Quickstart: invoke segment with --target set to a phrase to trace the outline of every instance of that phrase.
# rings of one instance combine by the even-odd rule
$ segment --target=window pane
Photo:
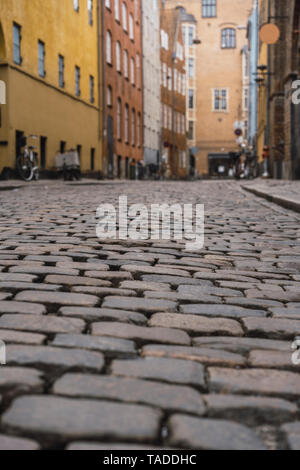
[[[19,25],[15,24],[13,24],[13,58],[15,63],[20,65],[21,63],[21,28]]]
[[[45,46],[43,42],[39,41],[38,44],[38,72],[40,77],[44,77],[45,75],[45,65],[44,61],[45,55]]]
[[[59,56],[59,85],[60,87],[64,87],[64,57],[60,55]]]
[[[210,17],[216,17],[216,0],[202,0],[202,16],[205,17],[209,18]]]
[[[94,94],[94,77],[92,76],[90,76],[90,102],[93,103],[94,103],[95,99]]]

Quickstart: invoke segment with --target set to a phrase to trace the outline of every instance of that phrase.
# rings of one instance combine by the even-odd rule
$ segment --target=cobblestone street
[[[183,182],[92,182],[70,183],[41,181],[18,189],[0,192],[0,339],[6,343],[6,365],[0,366],[0,448],[11,449],[268,449],[300,449],[300,366],[292,362],[292,344],[300,334],[300,214],[266,201],[243,189],[239,183],[231,181]],[[205,204],[205,247],[199,252],[186,252],[184,243],[172,241],[137,241],[99,240],[96,236],[96,208],[103,203],[117,204],[119,195],[128,195],[128,204],[177,203]]]

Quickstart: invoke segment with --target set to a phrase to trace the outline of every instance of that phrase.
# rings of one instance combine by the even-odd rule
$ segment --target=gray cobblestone
[[[37,292],[29,291],[23,291],[16,295],[15,300],[22,301],[43,302],[47,304],[66,305],[74,305],[91,306],[95,306],[99,301],[97,297],[95,296],[83,294],[66,293],[60,292],[54,293],[50,292],[36,291]]]
[[[252,316],[257,317],[265,317],[267,312],[260,310],[256,310],[248,309],[240,307],[227,305],[214,305],[196,304],[194,305],[183,305],[179,308],[181,312],[187,314],[210,316],[215,317],[239,318],[250,317]]]
[[[17,367],[5,367],[1,368],[0,381],[0,392],[2,393],[9,392],[18,393],[39,392],[43,390],[44,384],[42,378],[43,377],[41,372],[34,369],[25,368]]]
[[[264,395],[288,397],[299,397],[300,393],[300,377],[298,372],[294,373],[292,372],[262,369],[236,370],[217,368],[209,368],[209,384],[212,391],[248,394],[251,393]]]
[[[192,335],[201,334],[207,335],[210,334],[214,334],[236,336],[243,336],[243,331],[239,323],[234,320],[219,318],[208,318],[195,315],[164,313],[157,313],[150,318],[149,326],[154,327],[165,327],[178,328],[194,334]]]
[[[129,357],[137,355],[137,351],[135,345],[133,341],[118,338],[108,337],[100,337],[85,335],[80,335],[58,334],[52,342],[53,346],[69,348],[82,348],[82,349],[98,351],[104,353],[108,357]]]
[[[223,418],[240,422],[244,422],[250,426],[255,426],[266,422],[275,424],[294,419],[297,415],[298,409],[296,405],[286,400],[274,398],[265,397],[234,395],[209,394],[203,397],[208,409],[208,416],[216,418]]]
[[[158,411],[145,406],[104,402],[98,402],[94,400],[77,400],[51,396],[25,396],[16,399],[8,410],[3,415],[2,422],[5,427],[22,432],[29,432],[41,438],[55,436],[57,440],[64,441],[79,439],[100,439],[109,436],[118,440],[127,439],[137,441],[154,441],[158,435],[161,415]]]
[[[164,312],[168,312],[176,310],[177,306],[177,303],[172,301],[155,299],[151,300],[147,299],[137,298],[111,297],[111,296],[105,298],[102,306],[105,308],[120,309],[124,309],[148,313],[153,313],[161,311]]]
[[[113,375],[146,379],[150,379],[165,382],[178,384],[195,386],[201,389],[205,389],[206,386],[203,366],[193,361],[185,361],[177,359],[145,357],[147,358],[135,360],[115,360],[112,364],[111,369]]]
[[[184,447],[200,450],[266,450],[264,445],[252,430],[244,426],[229,421],[197,418],[181,415],[173,415],[169,421],[169,426],[171,434],[170,440],[170,444],[176,446],[186,446]]]
[[[105,399],[143,404],[158,407],[170,411],[176,411],[189,412],[198,415],[203,415],[205,411],[204,403],[200,394],[192,388],[188,387],[164,384],[155,382],[126,378],[89,375],[71,374],[67,374],[57,381],[54,386],[54,393],[71,397],[77,397]],[[183,395],[186,400],[181,400]]]
[[[109,336],[132,340],[138,342],[139,344],[150,343],[163,343],[167,344],[190,345],[190,337],[183,331],[170,328],[150,328],[115,322],[100,322],[92,324],[92,334],[98,336]]]
[[[45,369],[77,370],[82,369],[87,371],[91,370],[100,372],[104,365],[104,359],[102,354],[98,352],[86,351],[78,349],[64,349],[47,346],[31,346],[9,345],[7,348],[7,362],[9,365],[20,366],[30,366]]]
[[[95,308],[73,307],[61,307],[58,312],[58,315],[65,317],[81,318],[87,321],[95,321],[99,320],[106,321],[114,321],[127,323],[131,323],[139,325],[144,325],[147,323],[147,319],[145,315],[131,311],[110,309],[106,308]]]
[[[288,444],[289,449],[292,450],[300,450],[300,421],[296,422],[283,425],[281,428],[282,433],[283,433]]]
[[[180,359],[191,360],[204,364],[234,367],[246,365],[246,359],[240,355],[227,352],[223,350],[217,350],[205,348],[175,346],[155,345],[148,345],[143,347],[142,352],[142,357],[160,357]]]
[[[38,443],[32,440],[28,439],[24,439],[16,437],[8,436],[1,434],[0,437],[0,450],[3,451],[33,451],[40,450],[40,447]]]
[[[62,333],[78,333],[83,331],[85,324],[83,320],[70,318],[60,318],[53,316],[20,315],[11,314],[7,315],[0,316],[0,328],[7,329],[36,332],[49,334]]]

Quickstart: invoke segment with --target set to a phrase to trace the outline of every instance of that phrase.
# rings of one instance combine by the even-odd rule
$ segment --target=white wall
[[[161,76],[160,71],[160,14],[158,0],[142,0],[143,45],[143,70],[144,110],[144,160],[146,164],[152,163],[156,163],[156,157],[160,144],[161,114],[160,85]]]

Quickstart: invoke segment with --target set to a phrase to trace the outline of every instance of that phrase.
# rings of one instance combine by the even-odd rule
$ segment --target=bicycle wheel
[[[33,175],[33,179],[38,182],[40,174],[39,171],[38,159],[36,155],[35,155],[32,161]]]
[[[25,181],[28,182],[32,180],[33,176],[33,167],[31,162],[29,158],[24,156],[25,155],[20,155],[17,160],[17,168],[21,178]]]

